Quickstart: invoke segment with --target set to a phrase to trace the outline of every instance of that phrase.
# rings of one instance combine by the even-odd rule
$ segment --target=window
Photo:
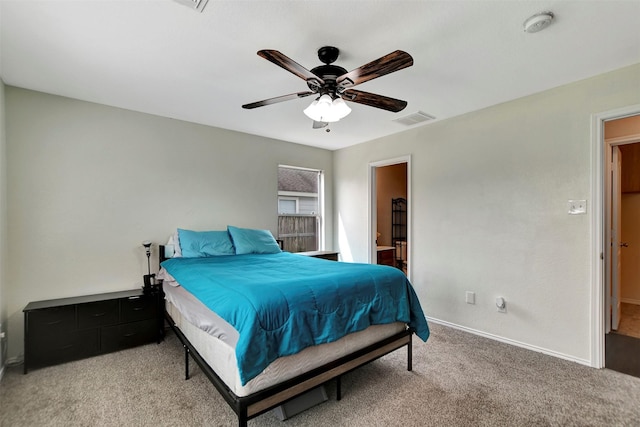
[[[279,214],[298,214],[298,198],[291,197],[279,196],[278,202],[278,206]]]
[[[285,251],[294,252],[314,251],[322,248],[323,225],[322,216],[323,196],[322,192],[323,184],[323,171],[286,166],[279,166],[278,171],[278,239],[283,240],[283,247]]]

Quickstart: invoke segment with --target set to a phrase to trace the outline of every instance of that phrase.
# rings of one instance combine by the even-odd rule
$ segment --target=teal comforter
[[[161,265],[187,290],[236,329],[239,333],[236,354],[240,378],[243,385],[259,374],[273,361],[279,357],[295,354],[307,347],[335,341],[350,333],[363,330],[373,324],[385,324],[399,321],[407,323],[423,341],[429,337],[429,329],[416,294],[406,277],[400,270],[386,266],[331,261],[283,252],[275,254],[217,256],[204,258],[172,258]]]

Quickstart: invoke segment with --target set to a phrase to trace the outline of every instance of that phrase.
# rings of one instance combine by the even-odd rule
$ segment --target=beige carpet
[[[432,336],[426,345],[418,340],[414,347],[414,371],[406,372],[406,350],[400,350],[343,377],[343,400],[336,402],[334,382],[327,386],[330,400],[284,422],[268,413],[249,421],[249,426],[628,426],[640,426],[640,379],[608,370],[598,370],[511,346],[432,323]],[[22,376],[21,367],[9,367],[0,386],[0,426],[232,426],[237,424],[236,417],[196,365],[192,364],[192,379],[183,381],[183,349],[171,332],[165,342],[38,370]]]

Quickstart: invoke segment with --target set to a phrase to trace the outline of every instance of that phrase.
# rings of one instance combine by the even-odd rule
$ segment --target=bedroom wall
[[[9,322],[9,358],[20,358],[22,353],[23,323],[22,310],[29,301],[138,288],[147,267],[141,241],[164,242],[177,227],[196,229],[223,229],[229,224],[245,227],[270,229],[275,235],[277,224],[277,165],[284,164],[325,170],[327,248],[333,249],[332,235],[332,152],[324,150],[65,98],[7,86],[6,93],[8,183],[9,261],[7,299]]]
[[[401,133],[335,152],[334,168],[336,217],[336,241],[341,252],[356,261],[366,261],[368,236],[368,163],[409,155],[412,160],[411,186],[412,190],[413,246],[412,280],[427,316],[438,321],[586,364],[590,363],[591,273],[592,254],[590,246],[593,206],[591,202],[591,114],[640,103],[640,68],[639,64],[579,82],[454,118],[429,124]],[[587,199],[588,215],[567,215],[569,199]],[[507,313],[498,313],[494,303],[497,296],[506,298]],[[465,304],[465,290],[476,292],[476,305]]]

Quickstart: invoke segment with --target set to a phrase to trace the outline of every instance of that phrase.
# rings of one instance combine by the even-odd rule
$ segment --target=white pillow
[[[171,246],[173,250],[173,255],[169,257],[173,258],[182,257],[181,249],[180,247],[178,231],[176,230],[174,234],[170,237],[166,245],[164,246]],[[167,249],[165,249],[165,257],[167,253]]]

